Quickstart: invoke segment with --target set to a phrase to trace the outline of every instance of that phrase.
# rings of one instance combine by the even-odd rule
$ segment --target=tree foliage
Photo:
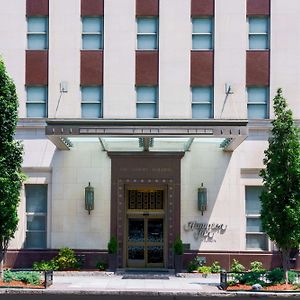
[[[268,148],[265,152],[265,157],[263,161],[265,168],[260,174],[263,179],[264,189],[261,196],[261,201],[262,205],[261,214],[262,228],[276,244],[282,253],[284,271],[289,270],[289,258],[291,250],[299,247],[300,241],[300,155],[299,130],[294,123],[292,112],[287,106],[287,102],[282,94],[282,90],[278,89],[276,97],[274,99],[274,108],[275,118],[272,122],[272,130]]]
[[[4,253],[7,249],[9,241],[12,239],[17,228],[18,220],[17,210],[20,199],[20,191],[21,185],[24,179],[24,175],[21,170],[23,150],[22,144],[18,141],[14,140],[14,136],[18,119],[18,102],[15,85],[7,73],[3,60],[0,57],[0,263],[2,260]]]

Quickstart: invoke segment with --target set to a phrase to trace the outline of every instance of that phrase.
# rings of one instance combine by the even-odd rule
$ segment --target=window
[[[207,119],[212,117],[212,113],[213,93],[213,88],[211,87],[193,87],[192,90],[192,118],[203,119]]]
[[[43,118],[47,117],[47,87],[45,86],[27,86],[27,100],[26,104],[27,112],[27,117],[32,118]]]
[[[41,184],[25,184],[26,206],[26,224],[27,222],[26,231],[26,235],[25,248],[47,248],[47,185]]]
[[[249,87],[247,88],[248,100],[248,119],[264,119],[268,117],[268,106],[269,92],[269,88],[267,87]]]
[[[251,17],[248,19],[249,25],[249,49],[254,50],[264,50],[269,48],[269,21],[268,17]]]
[[[209,50],[213,49],[213,20],[210,16],[210,18],[192,18],[192,49],[195,50]]]
[[[48,47],[48,18],[46,17],[28,17],[27,20],[28,31],[27,36],[27,41],[28,45],[27,46],[29,50],[40,50],[47,49]]]
[[[260,216],[261,205],[260,200],[260,196],[262,191],[262,187],[258,186],[247,186],[246,189],[246,249],[251,250],[268,250],[268,241],[267,236],[262,230]]]
[[[137,118],[156,118],[157,116],[157,108],[156,106],[158,98],[157,87],[142,87],[142,86],[136,88],[137,98]]]
[[[82,118],[101,118],[102,116],[102,102],[103,94],[102,87],[100,86],[85,86],[81,88],[82,98],[81,108],[82,114]]]
[[[83,17],[82,20],[82,49],[87,50],[94,50],[103,49],[103,18],[101,17]]]
[[[158,48],[158,19],[156,18],[138,18],[137,21],[137,49],[142,50],[153,50]]]

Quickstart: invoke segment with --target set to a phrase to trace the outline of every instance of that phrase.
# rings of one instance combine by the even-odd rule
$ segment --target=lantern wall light
[[[203,185],[203,183],[202,183],[200,188],[198,188],[198,210],[201,211],[201,212],[203,216],[203,212],[207,210],[207,190]]]
[[[90,181],[89,184],[86,188],[85,186],[85,209],[89,211],[88,212],[90,215],[90,211],[94,209],[94,188],[90,185]]]

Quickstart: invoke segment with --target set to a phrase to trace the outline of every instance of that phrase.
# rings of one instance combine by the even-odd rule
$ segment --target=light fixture
[[[202,183],[200,188],[198,188],[198,210],[201,211],[201,212],[203,216],[203,212],[207,210],[207,190],[204,186],[203,188],[203,183]]]
[[[94,209],[94,188],[90,185],[90,181],[89,184],[86,188],[85,186],[85,209],[89,211],[88,212],[90,215],[90,211]]]

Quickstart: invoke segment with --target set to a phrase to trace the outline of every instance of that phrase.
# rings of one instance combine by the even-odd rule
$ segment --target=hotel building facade
[[[281,262],[275,248],[261,228],[259,197],[263,183],[259,176],[273,118],[272,101],[278,87],[282,88],[296,119],[300,120],[300,51],[299,0],[26,0],[0,1],[0,51],[8,70],[16,85],[20,104],[16,139],[24,141],[23,169],[27,177],[21,192],[18,229],[6,256],[5,265],[11,267],[30,267],[33,261],[51,258],[61,247],[68,247],[85,256],[85,268],[95,268],[96,262],[107,260],[107,244],[112,235],[118,239],[118,268],[174,268],[173,241],[180,236],[185,246],[185,264],[196,254],[206,257],[208,264],[216,260],[228,269],[233,257],[248,266],[250,261],[260,260],[268,267],[276,266]]]

